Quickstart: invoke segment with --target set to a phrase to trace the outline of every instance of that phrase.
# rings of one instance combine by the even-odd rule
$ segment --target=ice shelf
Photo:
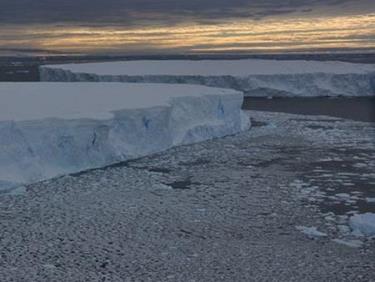
[[[237,133],[249,128],[250,122],[241,109],[243,94],[233,90],[221,89],[190,85],[139,84],[120,83],[0,83],[0,190],[9,189],[13,187],[61,175],[104,166],[168,149],[177,145],[186,144]]]
[[[319,96],[370,96],[375,95],[375,64],[357,64],[341,62],[263,60],[249,59],[247,60],[203,60],[199,61],[181,60],[143,61],[131,61],[96,63],[57,65],[44,66],[40,68],[41,80],[46,81],[94,81],[117,82],[135,82],[192,84],[235,89],[243,92],[248,96],[314,97]]]

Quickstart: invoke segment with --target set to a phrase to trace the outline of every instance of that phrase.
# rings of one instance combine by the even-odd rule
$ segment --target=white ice
[[[375,64],[356,64],[341,62],[302,61],[254,60],[203,60],[199,61],[179,60],[144,61],[133,61],[75,64],[44,66],[40,69],[42,81],[96,81],[119,82],[138,82],[173,83],[196,84],[217,87],[230,88],[244,92],[248,96],[340,96],[370,96],[375,95],[373,80],[375,79]]]
[[[248,118],[241,110],[243,94],[238,91],[187,85],[139,84],[115,83],[0,83],[0,190],[64,174],[107,165],[161,151],[177,145],[192,143],[236,133],[249,128],[250,124]]]

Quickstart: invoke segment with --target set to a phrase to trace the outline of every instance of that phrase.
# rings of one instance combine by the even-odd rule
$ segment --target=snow
[[[232,90],[221,89],[190,85],[136,84],[121,83],[0,83],[0,191],[21,185],[65,174],[103,166],[161,151],[177,145],[192,143],[236,133],[248,129],[250,125],[249,119],[241,110],[243,99],[242,93]]]
[[[362,234],[366,236],[375,236],[375,213],[366,213],[362,214],[357,214],[351,217],[349,221],[350,226],[355,234]]]
[[[374,83],[375,75],[375,65],[369,64],[356,64],[341,62],[295,61],[260,60],[251,59],[246,60],[203,60],[199,61],[179,60],[147,61],[131,61],[96,63],[75,64],[44,66],[40,69],[42,81],[97,81],[120,82],[140,82],[198,84],[216,87],[230,88],[244,92],[248,96],[340,96],[370,96],[375,95]]]
[[[168,105],[171,98],[186,97],[199,97],[213,95],[234,96],[241,97],[240,93],[223,89],[217,89],[208,87],[152,84],[144,84],[100,83],[96,84],[88,83],[73,84],[65,83],[1,83],[0,88],[1,102],[0,121],[9,120],[13,120],[17,121],[48,118],[65,118],[69,119],[76,118],[108,119],[113,117],[113,111],[128,109],[137,109]]]

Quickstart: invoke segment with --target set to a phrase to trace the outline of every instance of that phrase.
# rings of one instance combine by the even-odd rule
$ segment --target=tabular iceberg
[[[375,65],[365,64],[357,64],[341,62],[299,61],[253,60],[204,60],[200,61],[178,60],[166,60],[162,61],[134,61],[76,64],[44,66],[40,68],[41,81],[87,81],[169,83],[207,85],[206,86],[229,88],[244,92],[246,96],[314,97],[319,96],[370,96],[375,95]]]
[[[29,183],[65,174],[103,166],[161,151],[177,145],[186,144],[237,133],[250,128],[250,122],[241,109],[243,94],[234,90],[230,90],[188,85],[140,84],[116,83],[0,83],[0,190],[8,189],[21,184]]]

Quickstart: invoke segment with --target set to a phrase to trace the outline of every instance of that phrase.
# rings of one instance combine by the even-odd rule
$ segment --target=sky
[[[20,50],[43,51],[52,53],[97,54],[185,54],[291,52],[347,50],[375,50],[375,0],[369,0],[228,0],[0,0],[0,51],[9,52]]]

